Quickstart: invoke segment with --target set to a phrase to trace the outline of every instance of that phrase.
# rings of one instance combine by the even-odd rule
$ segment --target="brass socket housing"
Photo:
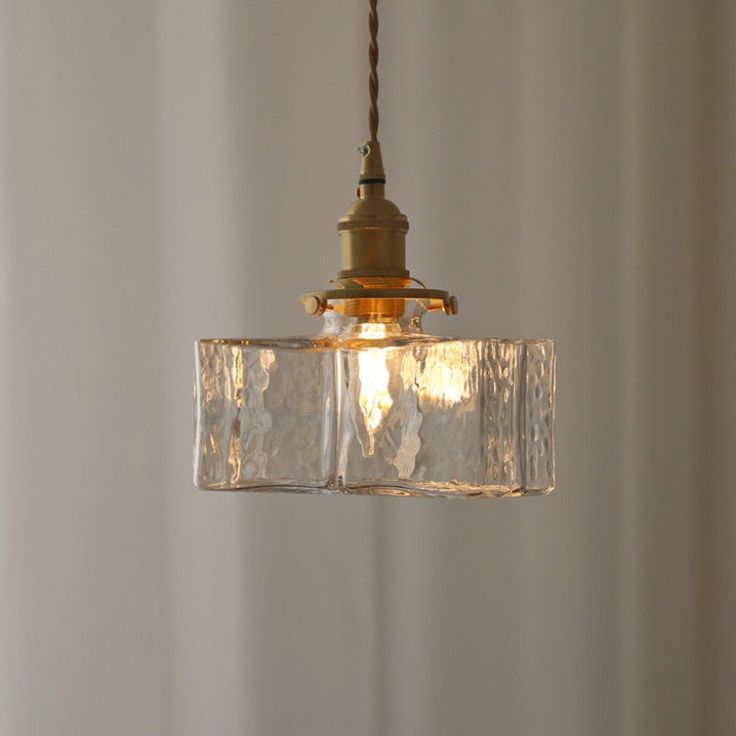
[[[406,268],[405,240],[409,227],[408,219],[393,202],[385,198],[385,177],[379,141],[370,141],[361,146],[362,161],[356,200],[338,222],[337,229],[340,237],[341,255],[341,278],[365,277],[408,278],[409,274]]]
[[[409,288],[413,280],[406,266],[406,237],[409,227],[408,219],[393,202],[385,198],[385,178],[380,145],[376,139],[363,144],[359,149],[362,156],[357,198],[336,225],[340,238],[341,268],[335,285],[340,288],[305,293],[300,300],[309,314],[319,314],[334,307],[330,302],[339,302],[339,309],[347,315],[370,318],[392,318],[403,314],[406,299],[425,300],[428,309],[445,311],[448,315],[457,313],[457,300],[445,291],[422,288]]]

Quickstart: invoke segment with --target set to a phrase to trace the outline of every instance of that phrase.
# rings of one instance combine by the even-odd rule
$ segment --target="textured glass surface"
[[[196,402],[195,484],[204,489],[236,489],[442,496],[497,496],[548,493],[554,485],[554,346],[550,340],[456,339],[427,336],[418,331],[417,324],[333,324],[322,335],[312,339],[261,340],[200,340],[196,347]]]

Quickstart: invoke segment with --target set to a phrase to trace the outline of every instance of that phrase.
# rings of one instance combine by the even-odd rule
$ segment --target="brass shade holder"
[[[377,140],[372,140],[359,147],[362,159],[356,200],[339,220],[337,227],[340,239],[341,269],[336,280],[331,282],[336,288],[307,292],[300,297],[305,310],[308,314],[320,314],[332,308],[348,316],[388,318],[403,314],[406,300],[423,300],[428,311],[443,311],[448,314],[456,314],[458,310],[457,299],[446,291],[426,288],[423,283],[412,277],[406,267],[405,241],[409,226],[408,219],[393,202],[385,198],[385,178],[380,145]],[[418,286],[411,286],[414,281]]]

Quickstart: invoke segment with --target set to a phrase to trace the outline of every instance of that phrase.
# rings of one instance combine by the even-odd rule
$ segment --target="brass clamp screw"
[[[327,306],[325,301],[314,295],[309,295],[302,300],[302,302],[305,312],[310,315],[318,315],[325,312]]]

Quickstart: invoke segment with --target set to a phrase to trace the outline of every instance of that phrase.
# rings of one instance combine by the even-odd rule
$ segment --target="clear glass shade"
[[[246,340],[213,339],[196,341],[195,418],[195,482],[201,489],[442,496],[506,496],[548,493],[554,486],[554,405],[555,367],[554,344],[551,340],[479,339],[450,338],[425,335],[420,329],[421,303],[410,303],[411,314],[393,321],[372,321],[344,318],[327,311],[323,333],[313,338]]]

